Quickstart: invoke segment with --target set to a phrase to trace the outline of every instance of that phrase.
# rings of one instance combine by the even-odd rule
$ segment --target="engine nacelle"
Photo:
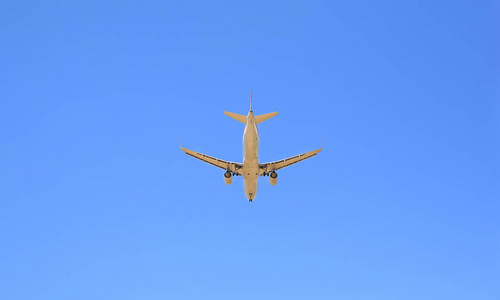
[[[269,180],[271,185],[275,185],[277,184],[277,180],[278,174],[275,172],[271,172],[269,176],[270,178]]]
[[[229,172],[225,172],[224,175],[224,181],[226,185],[230,185],[232,182],[232,174]]]

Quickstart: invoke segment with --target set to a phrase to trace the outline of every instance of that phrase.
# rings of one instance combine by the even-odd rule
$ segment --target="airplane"
[[[252,92],[251,90],[250,110],[246,116],[225,111],[224,114],[246,125],[243,134],[243,163],[238,163],[226,161],[200,153],[185,148],[180,146],[182,150],[188,155],[225,170],[224,176],[224,180],[227,185],[231,185],[233,176],[243,176],[244,180],[244,192],[250,203],[255,199],[257,192],[259,176],[269,176],[270,184],[276,185],[278,176],[276,171],[314,156],[320,152],[322,148],[281,160],[272,162],[259,164],[258,160],[259,156],[259,134],[256,125],[277,115],[279,112],[274,112],[255,116],[252,107]]]

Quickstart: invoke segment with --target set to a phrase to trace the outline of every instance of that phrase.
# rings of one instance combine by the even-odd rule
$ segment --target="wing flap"
[[[208,163],[212,165],[239,175],[243,174],[242,173],[242,169],[243,165],[238,163],[230,162],[226,161],[213,157],[200,153],[187,149],[181,146],[182,151],[183,151],[188,155],[198,159],[204,162]]]
[[[259,168],[261,169],[261,176],[264,176],[273,171],[281,169],[294,164],[302,161],[316,155],[317,154],[322,150],[322,146],[321,148],[305,153],[288,158],[281,160],[267,163],[259,164]]]

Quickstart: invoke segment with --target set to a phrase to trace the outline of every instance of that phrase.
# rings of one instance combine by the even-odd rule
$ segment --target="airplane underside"
[[[244,176],[244,193],[250,203],[254,200],[257,194],[259,176],[269,176],[270,185],[276,185],[277,181],[277,170],[281,169],[311,157],[322,151],[322,147],[318,149],[282,160],[266,163],[259,164],[258,160],[259,148],[259,134],[256,125],[275,116],[279,113],[277,112],[254,116],[251,103],[249,112],[247,116],[226,112],[225,114],[238,121],[245,124],[243,139],[243,164],[226,161],[200,153],[181,147],[186,154],[225,170],[224,176],[224,180],[227,185],[231,184],[233,176]]]

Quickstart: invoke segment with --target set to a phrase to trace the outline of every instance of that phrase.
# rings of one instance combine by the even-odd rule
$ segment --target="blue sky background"
[[[0,133],[0,299],[500,299],[500,197],[499,6],[495,1],[258,1],[244,3],[223,1],[12,1],[3,3],[0,13]],[[179,148],[179,137],[185,147],[231,161],[241,161],[242,124],[223,115],[224,110],[246,115],[252,88],[256,114],[280,111],[278,116],[260,125],[262,161],[273,161],[315,149],[324,141],[324,150],[316,157],[280,171],[278,185],[272,186],[262,177],[256,201],[247,203],[240,178],[225,186],[222,171],[183,154]]]

